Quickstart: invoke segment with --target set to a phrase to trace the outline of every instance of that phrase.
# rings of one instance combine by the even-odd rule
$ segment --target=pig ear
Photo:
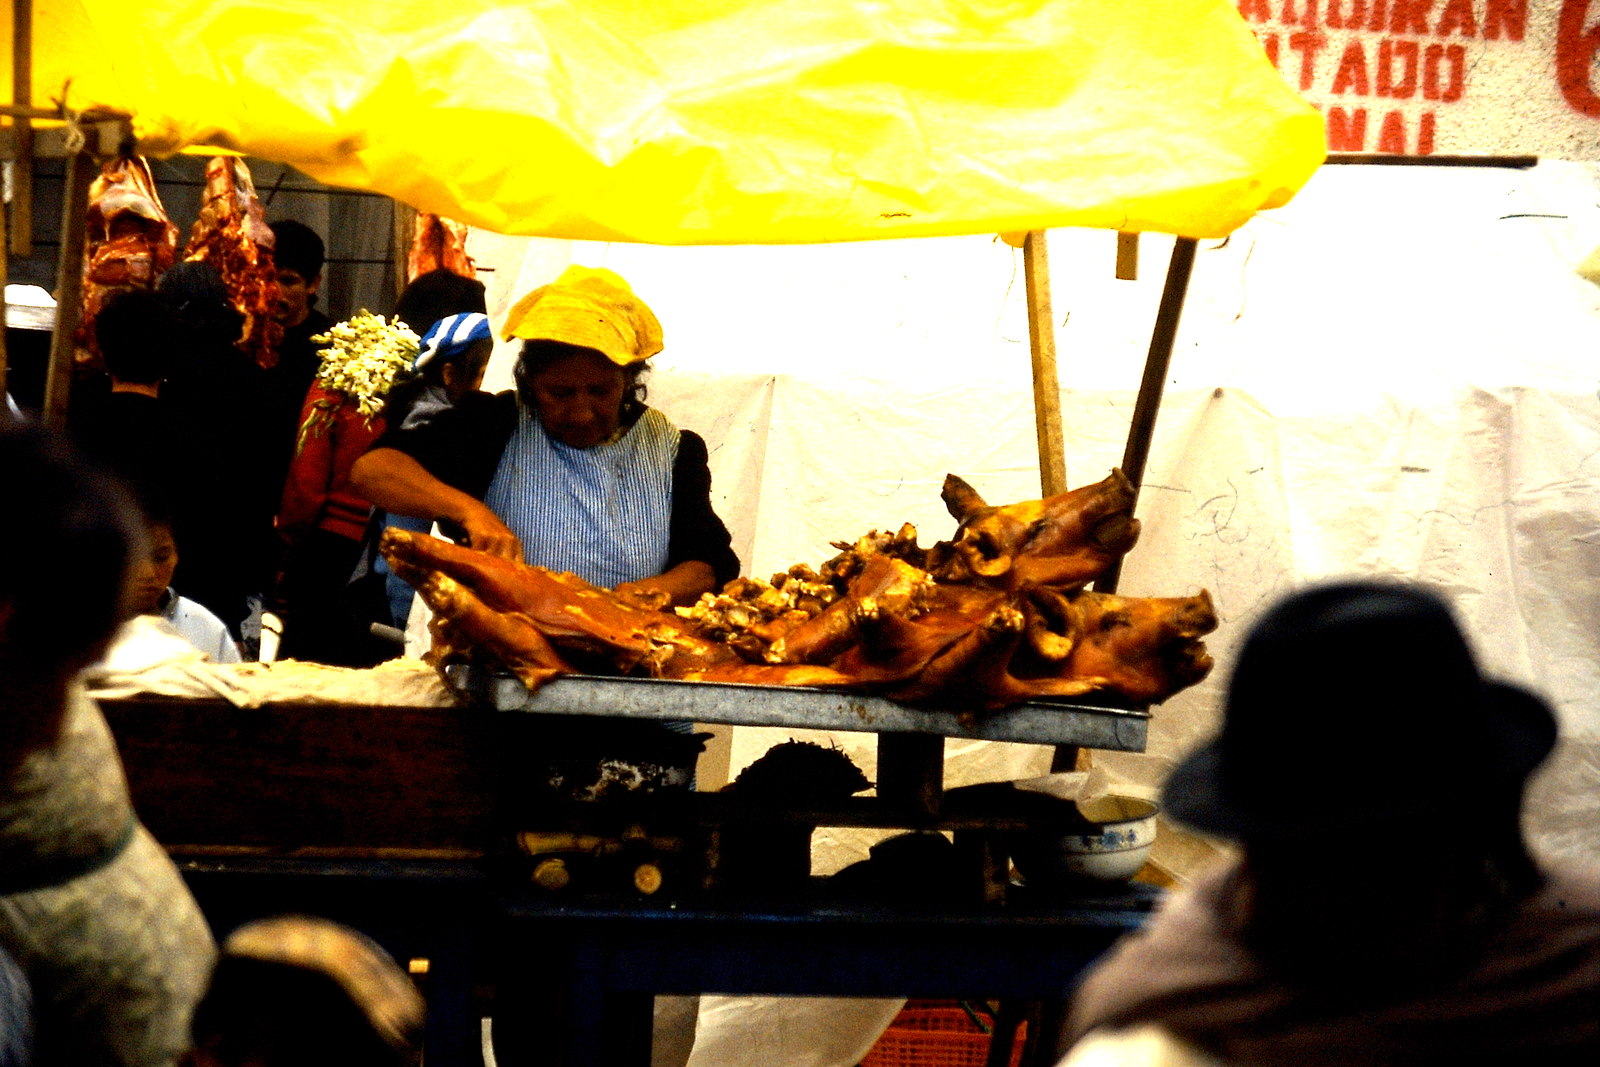
[[[941,492],[941,497],[950,513],[958,522],[963,521],[975,511],[987,507],[986,502],[971,486],[958,476],[947,473]]]

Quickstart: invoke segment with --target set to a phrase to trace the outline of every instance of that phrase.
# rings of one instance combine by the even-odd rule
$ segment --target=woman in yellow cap
[[[575,266],[520,300],[508,314],[501,335],[524,340],[515,370],[517,389],[494,395],[472,394],[424,423],[392,430],[355,464],[350,484],[385,510],[439,521],[482,551],[577,575],[597,585],[636,595],[655,606],[690,603],[738,574],[728,530],[711,507],[706,443],[643,403],[640,377],[647,359],[662,349],[662,330],[650,308],[613,272]]]

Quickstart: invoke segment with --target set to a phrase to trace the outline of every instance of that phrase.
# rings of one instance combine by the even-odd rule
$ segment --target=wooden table
[[[104,702],[141,817],[175,856],[219,934],[250,918],[297,909],[319,913],[367,931],[402,961],[428,959],[429,1065],[478,1062],[477,1020],[492,998],[503,1016],[535,1020],[499,1043],[504,1067],[545,1057],[554,1046],[569,1049],[575,1063],[646,1063],[650,996],[660,993],[732,993],[1065,999],[1085,964],[1147,916],[1153,892],[1133,886],[1092,898],[972,897],[938,906],[891,900],[853,901],[802,893],[769,900],[678,892],[672,899],[551,896],[532,887],[504,844],[511,829],[498,798],[518,763],[505,738],[526,735],[527,716],[612,716],[863,730],[879,734],[879,795],[821,809],[760,811],[711,794],[679,798],[700,824],[785,818],[803,825],[861,825],[979,832],[1007,821],[943,811],[942,756],[946,736],[1141,750],[1149,714],[1139,709],[1031,704],[986,717],[913,709],[848,694],[603,679],[562,679],[533,696],[504,688],[460,709],[284,705],[242,710],[221,701],[142,698]],[[528,1005],[563,1006],[535,1019]]]

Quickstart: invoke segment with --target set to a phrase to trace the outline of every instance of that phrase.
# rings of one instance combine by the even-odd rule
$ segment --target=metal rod
[[[341,196],[383,199],[390,199],[386,194],[371,191],[330,186],[295,184],[284,184],[276,181],[270,190],[273,196],[281,194]],[[176,177],[158,177],[156,179],[158,187],[203,187],[207,184],[202,180]],[[255,157],[245,157],[247,164],[256,161]],[[292,169],[285,166],[286,173]],[[386,259],[381,262],[390,262]]]
[[[95,158],[86,152],[79,152],[69,159],[62,211],[62,239],[57,271],[57,318],[50,349],[43,413],[46,423],[59,427],[64,426],[74,367],[74,334],[79,323],[83,296],[84,254],[87,237],[86,218],[90,185],[97,170]]]
[[[1491,156],[1455,155],[1421,156],[1352,153],[1328,154],[1323,163],[1330,165],[1377,165],[1400,166],[1467,167],[1483,167],[1525,169],[1535,166],[1539,160],[1539,156],[1525,155]]]
[[[1050,294],[1046,236],[1045,231],[1029,231],[1023,245],[1031,358],[1033,374],[1034,400],[1042,492],[1047,497],[1067,491],[1063,433],[1053,320]]]
[[[57,122],[64,122],[66,117],[61,107],[42,107],[19,102],[10,104],[0,104],[0,116],[19,118],[49,120]],[[95,107],[78,113],[76,117],[80,123],[126,120],[132,118],[130,114],[110,109]]]
[[[1178,237],[1175,241],[1151,339],[1142,381],[1136,402],[1121,469],[1133,485],[1136,500],[1141,487],[1172,352],[1195,257],[1197,239]],[[1121,562],[1120,558],[1094,582],[1094,589],[1101,592],[1114,592],[1120,578]]]

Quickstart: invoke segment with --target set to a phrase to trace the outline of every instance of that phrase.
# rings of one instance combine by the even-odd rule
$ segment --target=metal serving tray
[[[809,688],[577,675],[558,678],[532,693],[517,679],[466,664],[448,668],[449,685],[469,700],[501,711],[537,714],[600,716],[837,731],[926,734],[984,740],[1077,746],[1118,751],[1144,751],[1150,711],[1054,701],[1027,702],[990,712],[965,713],[959,709],[933,709],[906,706],[882,698],[855,693]]]

